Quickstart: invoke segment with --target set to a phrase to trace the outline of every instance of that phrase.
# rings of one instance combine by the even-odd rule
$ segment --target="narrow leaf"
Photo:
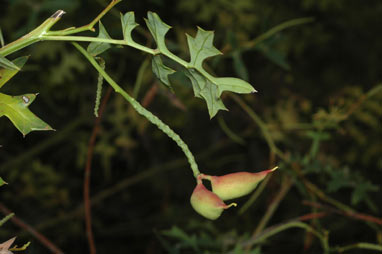
[[[3,34],[1,28],[0,29],[0,46],[3,47],[4,47],[5,44]]]
[[[13,59],[13,64],[17,66],[19,68],[18,70],[14,69],[12,69],[0,68],[0,88],[9,80],[16,74],[18,73],[18,72],[24,65],[28,59],[30,57],[26,56],[22,56],[24,57],[20,57],[14,60]]]
[[[225,77],[221,78],[216,78],[212,79],[216,82],[219,92],[218,93],[219,98],[221,96],[222,92],[227,91],[229,91],[242,94],[252,93],[257,92],[249,83],[243,80],[237,78],[229,77]]]
[[[5,116],[9,118],[15,126],[25,137],[29,132],[39,130],[53,130],[49,125],[44,122],[30,111],[28,107],[34,100],[36,98],[36,94],[28,94],[17,96],[11,96],[4,94],[0,93],[0,117]]]
[[[100,54],[111,48],[110,44],[109,43],[95,42],[91,42],[88,47],[87,50],[92,56],[95,56]],[[99,25],[99,33],[97,38],[110,39],[111,39],[110,35],[107,32],[100,20]]]
[[[15,70],[19,70],[21,69],[17,66],[11,61],[0,55],[0,67],[2,67],[6,69]]]
[[[168,75],[172,74],[176,71],[172,69],[163,64],[163,63],[160,56],[159,55],[155,55],[152,59],[152,68],[153,72],[158,79],[163,83],[170,88],[171,88],[171,85],[168,78]]]
[[[139,25],[135,21],[135,16],[134,12],[129,12],[124,15],[123,16],[121,12],[121,19],[123,35],[124,40],[128,42],[129,43],[133,42],[133,40],[131,36],[131,34],[134,28]]]

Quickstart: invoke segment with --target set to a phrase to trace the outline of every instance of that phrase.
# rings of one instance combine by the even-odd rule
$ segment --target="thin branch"
[[[14,216],[9,220],[11,221],[16,225],[28,232],[34,237],[43,245],[49,249],[52,252],[56,254],[63,254],[64,252],[54,244],[45,236],[39,232],[34,228],[28,224],[26,223],[16,216]],[[0,211],[5,215],[13,214],[12,213],[5,205],[0,202]]]
[[[335,251],[339,253],[340,253],[353,249],[362,249],[373,250],[377,251],[382,252],[382,246],[381,244],[377,244],[362,242],[358,243],[357,243],[345,246],[339,247],[334,248]]]
[[[326,216],[323,214],[312,213],[310,214],[304,215],[292,220],[269,227],[262,231],[261,234],[254,236],[249,240],[242,243],[243,247],[250,249],[254,244],[262,242],[266,239],[278,233],[291,228],[301,228],[306,230],[306,231],[310,232],[320,239],[321,245],[325,254],[329,252],[329,246],[328,242],[327,235],[323,234],[319,232],[309,225],[302,222],[304,220],[312,219],[321,217]]]
[[[279,192],[274,198],[269,206],[266,212],[260,221],[260,222],[257,227],[253,233],[253,238],[257,235],[261,232],[262,232],[266,225],[277,209],[280,203],[286,195],[292,186],[293,184],[293,180],[287,177],[285,177],[282,182],[280,191]]]
[[[305,200],[304,199],[303,204],[306,205],[310,206],[312,207],[324,209],[328,211],[346,216],[354,219],[361,220],[378,224],[378,225],[382,225],[382,218],[378,218],[371,215],[361,213],[354,211],[343,211],[317,202],[313,202]]]
[[[91,213],[90,190],[90,180],[92,161],[94,150],[95,145],[97,136],[100,130],[101,121],[104,110],[107,102],[110,97],[112,90],[110,86],[102,100],[98,114],[100,116],[95,119],[95,123],[92,132],[89,142],[88,146],[87,155],[87,159],[84,174],[83,194],[84,202],[85,218],[86,230],[88,241],[90,252],[92,254],[96,254],[96,249],[92,230],[91,221]]]
[[[276,146],[267,126],[266,125],[258,115],[245,103],[243,99],[236,95],[231,93],[229,93],[229,95],[243,110],[247,112],[247,113],[252,119],[259,127],[271,151],[277,155],[284,160],[288,160],[285,154]]]
[[[68,28],[63,30],[55,31],[50,31],[46,34],[53,35],[67,35],[81,32],[90,30],[90,31],[94,32],[95,31],[94,26],[104,15],[118,3],[122,1],[123,0],[112,0],[109,4],[96,18],[88,24],[77,28],[73,27]]]

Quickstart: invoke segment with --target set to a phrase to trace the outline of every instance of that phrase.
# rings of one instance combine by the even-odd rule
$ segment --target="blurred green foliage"
[[[189,58],[185,32],[196,35],[196,24],[207,30],[215,30],[215,46],[225,54],[207,61],[206,70],[219,76],[236,76],[248,80],[260,92],[239,97],[256,115],[249,114],[234,97],[224,93],[223,101],[231,111],[218,113],[218,117],[210,121],[205,103],[193,95],[191,83],[181,73],[171,76],[174,94],[158,82],[145,62],[147,55],[130,48],[113,48],[102,55],[106,62],[106,70],[131,94],[179,133],[194,153],[201,169],[206,173],[216,175],[245,170],[259,171],[278,164],[280,168],[267,184],[266,189],[241,215],[234,209],[227,211],[215,222],[207,222],[191,209],[189,198],[195,183],[182,153],[175,144],[138,114],[119,96],[112,94],[107,104],[93,159],[91,192],[94,197],[93,226],[98,252],[165,253],[304,253],[323,253],[319,239],[301,229],[288,229],[272,236],[262,243],[250,244],[258,236],[254,233],[266,214],[271,215],[260,232],[306,214],[325,211],[327,216],[303,221],[324,235],[327,231],[332,252],[340,251],[334,247],[364,242],[382,244],[382,224],[363,220],[353,214],[364,214],[381,219],[382,139],[382,73],[381,69],[382,45],[380,18],[382,3],[376,0],[365,3],[353,0],[347,1],[268,1],[246,0],[182,1],[146,0],[142,1],[123,1],[102,20],[112,38],[122,38],[118,12],[135,11],[137,22],[143,25],[132,34],[136,40],[153,47],[153,41],[143,24],[143,18],[148,10],[157,12],[165,22],[173,26],[168,36],[169,49],[185,59]],[[57,132],[33,133],[23,138],[7,119],[0,118],[0,174],[9,184],[1,187],[1,202],[67,252],[84,253],[88,249],[81,208],[83,176],[89,139],[94,123],[93,108],[96,95],[97,74],[81,55],[69,44],[61,42],[42,42],[31,46],[12,56],[31,55],[25,67],[3,90],[9,94],[40,93],[30,108],[53,127]],[[0,25],[6,43],[13,41],[38,25],[58,9],[68,12],[57,25],[56,29],[87,24],[108,4],[103,0],[92,1],[9,0],[1,4]],[[255,39],[284,22],[300,18],[313,18],[313,21],[284,29],[261,41]],[[0,236],[4,240],[17,233],[24,243],[33,238],[8,222],[1,227]],[[286,178],[293,180],[293,184],[279,202],[275,213],[269,213],[269,208],[286,182]],[[34,240],[27,253],[48,253],[43,246]],[[238,200],[239,208],[249,201],[250,196]],[[324,205],[320,207],[309,206],[303,200]],[[231,132],[244,142],[232,137]],[[352,249],[348,253],[361,253]]]

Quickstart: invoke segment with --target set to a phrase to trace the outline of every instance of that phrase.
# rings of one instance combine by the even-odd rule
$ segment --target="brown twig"
[[[156,95],[158,91],[158,85],[155,81],[151,87],[146,93],[142,100],[142,103],[141,103],[143,107],[148,107],[151,103]]]
[[[342,211],[338,209],[316,202],[313,202],[305,200],[304,199],[303,204],[312,207],[324,209],[328,211],[346,216],[354,219],[361,220],[378,224],[378,225],[382,225],[382,219],[380,218],[375,217],[371,215],[361,213],[350,211]]]
[[[110,86],[102,100],[98,114],[100,116],[95,119],[95,121],[91,136],[89,141],[87,153],[87,158],[84,175],[83,193],[84,203],[85,218],[86,230],[89,246],[90,252],[92,254],[96,254],[96,250],[93,233],[92,231],[91,214],[90,188],[90,182],[91,168],[94,149],[96,138],[100,130],[100,126],[103,113],[107,102],[110,96],[112,89]]]
[[[43,245],[49,249],[51,251],[56,254],[63,254],[64,252],[54,244],[45,236],[16,216],[14,216],[9,220],[11,221],[16,225],[23,229],[27,231],[34,237]],[[0,202],[0,211],[5,215],[11,214],[12,213],[5,205]]]

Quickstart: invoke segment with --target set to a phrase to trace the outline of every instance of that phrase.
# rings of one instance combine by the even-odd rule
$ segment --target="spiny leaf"
[[[220,110],[227,110],[220,98],[222,92],[229,91],[239,93],[252,93],[257,91],[247,82],[236,78],[224,77],[226,78],[217,78],[212,76],[203,69],[203,61],[207,58],[221,54],[221,52],[213,46],[213,41],[214,33],[211,31],[206,31],[199,27],[195,38],[187,34],[187,40],[190,51],[191,60],[190,61],[190,65],[195,69],[189,69],[187,77],[189,77],[193,85],[195,96],[205,98],[211,119]]]
[[[11,61],[0,55],[0,67],[2,67],[6,69],[12,70],[16,70],[18,71],[21,69],[17,66]]]
[[[198,68],[202,68],[202,64],[204,60],[210,57],[222,54],[220,51],[213,46],[213,42],[214,32],[212,31],[206,31],[199,27],[198,26],[198,31],[195,37],[195,38],[187,34],[186,35],[191,57],[191,59],[190,63],[193,67]]]
[[[135,21],[135,16],[134,12],[129,12],[124,15],[123,16],[121,12],[121,19],[123,35],[124,40],[128,42],[128,43],[132,43],[133,41],[132,37],[131,36],[132,31],[135,27],[139,25]]]
[[[0,117],[5,116],[9,118],[15,126],[25,137],[29,132],[39,130],[53,130],[50,126],[34,115],[27,107],[33,102],[36,97],[36,94],[28,94],[17,96],[11,96],[4,94],[0,93]]]
[[[7,82],[16,74],[18,73],[18,72],[24,65],[28,59],[30,57],[26,56],[22,56],[24,57],[20,57],[14,60],[13,59],[13,64],[19,68],[18,70],[16,69],[12,69],[0,68],[0,88]]]
[[[207,105],[210,116],[210,118],[213,118],[219,110],[227,110],[219,96],[219,91],[216,85],[209,80],[204,76],[200,74],[197,70],[193,69],[187,69],[185,72],[186,76],[190,79],[193,86],[195,96],[206,100]]]
[[[172,74],[176,71],[164,65],[159,55],[155,55],[152,59],[152,68],[153,72],[158,79],[170,88],[171,88],[171,85],[168,78],[168,75]]]
[[[162,53],[169,52],[165,44],[165,35],[169,30],[171,27],[162,21],[157,14],[149,11],[148,14],[148,19],[144,19],[156,43],[158,48]]]
[[[100,54],[107,50],[111,47],[109,43],[93,42],[91,42],[88,47],[87,50],[91,55],[95,56]],[[99,25],[99,31],[98,38],[109,39],[111,39],[105,28],[101,22],[100,20]]]
[[[195,37],[186,34],[191,58],[189,63],[181,63],[185,67],[184,71],[186,75],[191,81],[194,91],[196,97],[202,98],[206,101],[211,119],[220,110],[227,110],[220,98],[222,92],[227,91],[238,93],[252,93],[257,91],[247,82],[236,78],[219,78],[211,76],[203,67],[203,63],[205,59],[221,54],[221,52],[213,46],[213,41],[214,35],[213,31],[206,31],[199,27]],[[163,54],[169,57],[175,61],[177,57],[168,50],[165,44],[165,36],[171,27],[162,21],[156,13],[148,12],[148,19],[146,19],[146,23],[155,41],[156,41],[158,50]],[[164,83],[168,82],[168,76],[171,69],[159,62],[160,58],[154,56],[153,61],[153,71]],[[160,67],[161,71],[158,76],[158,67]],[[183,60],[179,59],[180,64]]]

